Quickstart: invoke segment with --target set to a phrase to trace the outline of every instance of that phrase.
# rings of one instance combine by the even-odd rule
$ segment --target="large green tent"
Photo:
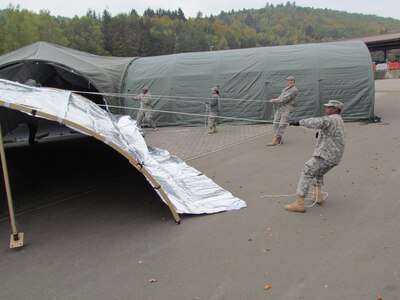
[[[156,122],[158,126],[184,125],[198,125],[204,122],[205,107],[204,100],[210,96],[210,88],[217,85],[220,89],[222,122],[236,123],[263,120],[272,120],[274,107],[263,100],[277,97],[284,86],[285,78],[289,75],[296,76],[296,85],[299,91],[299,98],[294,117],[296,119],[323,115],[323,103],[331,99],[342,100],[345,104],[343,116],[346,121],[370,120],[374,118],[374,82],[371,58],[366,45],[358,41],[253,48],[247,49],[201,52],[134,58],[102,57],[42,42],[33,44],[0,57],[0,78],[22,82],[30,77],[43,85],[69,89],[78,89],[94,97],[94,92],[102,93],[110,104],[122,107],[114,112],[136,116],[138,103],[131,99],[134,94],[138,94],[144,86],[148,86],[153,97]],[[49,72],[48,68],[55,69],[53,73]],[[46,80],[53,85],[46,85]]]
[[[155,99],[155,107],[162,111],[172,111],[178,113],[158,113],[157,123],[164,125],[171,124],[194,124],[202,122],[205,118],[189,116],[180,113],[190,113],[204,114],[205,110],[204,99],[209,97],[211,86],[219,86],[221,101],[221,116],[232,117],[236,123],[238,118],[260,120],[273,120],[273,107],[262,100],[274,98],[279,95],[285,83],[285,78],[289,75],[295,76],[299,94],[299,98],[294,117],[296,119],[322,115],[324,103],[331,99],[341,100],[345,103],[344,120],[351,121],[373,118],[374,112],[374,82],[371,58],[367,48],[363,42],[338,42],[328,43],[256,48],[247,49],[178,54],[136,59],[129,67],[123,87],[123,93],[139,92],[142,86],[148,86]],[[131,104],[125,101],[126,107]],[[228,118],[221,121],[230,121]]]

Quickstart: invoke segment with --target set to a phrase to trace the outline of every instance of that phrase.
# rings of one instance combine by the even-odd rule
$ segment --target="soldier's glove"
[[[299,121],[291,121],[289,124],[293,126],[300,126]]]
[[[315,137],[316,138],[320,137],[319,136],[319,132],[316,132]]]

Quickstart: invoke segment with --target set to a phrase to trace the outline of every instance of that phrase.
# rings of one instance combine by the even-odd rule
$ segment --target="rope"
[[[257,119],[241,118],[237,117],[219,116],[221,115],[217,116],[216,117],[216,118],[221,119],[226,119],[242,121],[246,121],[262,123],[273,124],[273,122],[265,120]],[[205,114],[189,113],[185,112],[171,111],[160,110],[152,109],[152,112],[166,113],[173,114],[178,114],[192,116],[202,117],[206,117],[209,115]],[[141,110],[141,108],[128,107],[124,106],[118,106],[108,105],[109,108],[121,108],[129,110]],[[288,123],[284,123],[288,125],[290,124]],[[103,105],[98,105],[101,106],[105,106]]]
[[[178,96],[156,95],[152,94],[152,97],[155,97],[160,100],[176,101],[185,102],[195,103],[199,103],[203,104],[206,97],[182,96]],[[252,122],[258,123],[290,125],[290,123],[284,123],[269,121],[262,119],[254,119],[234,117],[222,116],[218,115],[220,116],[216,116],[217,119],[221,119]],[[85,91],[69,91],[75,93],[96,95],[117,97],[124,98],[130,98],[129,100],[135,101],[131,98],[138,96],[138,94],[132,94],[110,93],[89,92]],[[189,113],[182,112],[176,111],[172,111],[160,110],[152,109],[152,112],[156,112],[174,114],[178,114],[190,116],[205,117],[205,126],[207,126],[207,118],[209,113],[209,109],[207,106],[206,108],[205,114]],[[276,109],[276,105],[265,100],[254,99],[250,100],[242,98],[220,98],[220,100],[227,101],[256,102],[260,102],[273,105],[273,112],[275,115]],[[123,106],[119,106],[111,105],[106,102],[106,104],[97,104],[101,107],[105,107],[108,112],[110,108],[116,108],[130,110],[141,110],[141,108]],[[192,101],[196,99],[201,99],[201,101]],[[306,129],[310,131],[315,132],[315,131],[309,129],[304,127]],[[183,99],[194,99],[187,101],[181,99]]]
[[[152,98],[156,98],[158,100],[164,100],[185,102],[181,99],[193,99],[190,101],[186,101],[186,102],[199,103],[204,103],[204,99],[208,97],[196,96],[177,96],[159,95],[151,94]],[[138,96],[140,94],[132,94],[110,93],[90,92],[84,91],[69,91],[73,93],[84,94],[96,95],[114,97],[123,98],[127,98],[130,100],[135,101],[131,98]],[[225,98],[225,97],[221,100],[228,101],[232,101],[251,102],[255,102],[270,103],[263,99],[256,99],[234,98]],[[199,101],[192,101],[193,100],[201,100]]]
[[[205,97],[179,96],[153,95],[151,96],[155,97],[159,97],[161,99],[166,98],[165,100],[185,102],[198,103],[204,104]],[[260,123],[269,124],[275,124],[290,125],[290,123],[273,122],[262,119],[254,119],[234,117],[222,116],[220,115],[215,117],[218,119],[222,119]],[[200,117],[204,117],[205,121],[205,127],[207,127],[207,119],[209,112],[209,107],[206,106],[205,114],[189,113],[174,111],[158,110],[152,109],[152,112],[157,112],[171,114],[179,114],[183,115]],[[131,94],[109,93],[88,92],[74,91],[69,91],[75,93],[90,94],[108,96],[118,97],[125,98],[131,98],[139,95],[137,94]],[[277,110],[275,103],[271,103],[265,100],[252,100],[232,98],[223,98],[224,101],[233,101],[256,102],[260,102],[273,105],[273,113],[275,114]],[[111,105],[106,102],[106,104],[99,104],[100,107],[105,107],[108,112],[110,108],[116,108],[130,110],[141,110],[141,108],[123,106],[119,106]],[[201,101],[185,101],[181,99],[201,99]],[[304,129],[314,133],[316,132],[315,130],[302,126]],[[129,99],[133,101],[133,99]]]
[[[155,97],[159,100],[178,101],[183,102],[200,103],[204,103],[204,97],[176,96],[152,95],[152,97]],[[158,110],[152,108],[152,112],[155,112],[171,114],[178,114],[190,116],[204,117],[205,128],[207,125],[207,120],[209,113],[210,107],[206,104],[205,110],[205,114],[190,113],[174,111]],[[226,119],[242,121],[247,121],[260,123],[275,124],[279,124],[290,125],[290,123],[273,122],[259,119],[253,119],[234,117],[220,116],[220,115],[215,118],[222,119]],[[139,95],[137,94],[128,94],[106,93],[85,92],[75,91],[70,91],[76,93],[89,94],[127,98],[133,101],[132,97]],[[141,108],[122,106],[117,106],[109,105],[106,101],[104,105],[98,105],[101,106],[105,106],[107,110],[110,108],[115,108],[131,110],[141,110]],[[255,102],[260,102],[270,104],[270,102],[263,100],[249,100],[245,99],[223,98],[224,101],[230,101]],[[263,195],[260,197],[291,197],[297,194],[292,194],[290,195]],[[305,206],[309,208],[312,207],[317,203],[317,199],[310,205]],[[276,113],[277,109],[274,103],[272,103],[273,107],[273,113]],[[302,126],[303,128],[307,130],[315,133],[315,130],[310,129]],[[322,192],[325,195],[323,200],[327,199],[328,193]],[[193,99],[186,101],[181,99]],[[198,99],[201,99],[201,101],[193,101]],[[305,198],[305,200],[312,200],[309,198]],[[267,133],[268,134],[272,133],[272,131]]]

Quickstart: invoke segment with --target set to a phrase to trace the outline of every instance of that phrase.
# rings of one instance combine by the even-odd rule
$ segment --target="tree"
[[[64,35],[68,38],[69,42],[68,46],[74,49],[87,52],[94,54],[101,55],[106,55],[106,51],[104,49],[104,39],[103,34],[101,30],[101,26],[100,22],[96,20],[91,17],[84,16],[80,18],[76,16],[74,18],[67,21],[63,24],[63,28]]]
[[[149,8],[145,10],[143,16],[144,17],[149,17],[151,18],[156,16],[155,11]]]
[[[141,16],[140,18],[134,9],[129,15],[124,14],[120,14],[113,18],[112,19],[109,24],[109,35],[107,43],[109,43],[111,46],[109,50],[112,56],[140,56],[140,48],[142,41],[145,37],[142,30],[142,23]]]
[[[6,53],[17,49],[35,42],[39,40],[39,36],[37,28],[36,23],[35,15],[29,11],[25,10],[20,11],[18,5],[15,9],[13,6],[9,6],[7,16],[4,23],[3,32],[2,50]]]
[[[63,46],[68,46],[68,39],[64,36],[59,24],[54,17],[50,15],[49,11],[42,10],[39,15],[36,16],[36,22],[39,40]]]
[[[256,21],[255,19],[250,12],[247,12],[246,16],[244,20],[244,23],[249,26],[252,27],[256,27]]]
[[[112,16],[110,12],[106,9],[103,12],[101,20],[101,25],[102,23],[101,29],[103,34],[104,40],[104,48],[107,53],[112,53],[112,34],[111,30]]]
[[[182,10],[180,9],[182,8],[178,8],[178,19],[183,21],[187,21],[186,20],[185,16]]]
[[[184,22],[180,20],[172,21],[169,17],[165,16],[157,19],[152,19],[151,29],[150,29],[148,38],[152,46],[149,50],[148,55],[153,55],[172,54],[174,51],[175,43],[174,22]]]

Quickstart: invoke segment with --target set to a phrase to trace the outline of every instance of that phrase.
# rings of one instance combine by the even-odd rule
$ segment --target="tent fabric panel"
[[[126,67],[134,58],[126,57],[111,57],[99,56],[49,43],[43,42],[38,42],[4,55],[0,57],[0,69],[19,62],[30,61],[52,62],[70,68],[72,72],[77,72],[93,83],[99,91],[110,93],[117,93],[122,74]]]
[[[336,99],[342,101],[345,105],[342,115],[345,120],[351,120],[356,121],[366,119],[372,118],[374,109],[374,101],[370,101],[374,98],[374,87],[370,87],[374,85],[373,78],[360,76],[358,75],[368,73],[370,66],[366,67],[339,68],[326,70],[322,69],[322,76],[324,79],[320,81],[321,87],[321,105],[332,99]],[[323,107],[321,107],[320,113],[323,114]]]
[[[153,95],[160,95],[155,100],[155,109],[160,107],[164,110],[205,115],[205,106],[200,103],[210,96],[210,86],[220,86],[221,115],[245,119],[271,121],[274,113],[272,105],[260,101],[278,97],[285,84],[285,78],[289,75],[296,76],[296,85],[299,91],[299,97],[293,118],[298,119],[323,115],[323,104],[334,97],[357,109],[346,110],[343,115],[346,120],[370,119],[374,112],[374,85],[371,61],[367,47],[361,42],[344,42],[244,49],[177,54],[157,57],[138,58],[128,67],[126,79],[130,89],[137,90],[144,84],[148,85]],[[156,116],[156,123],[162,126],[173,125],[198,125],[203,118],[198,116],[161,114]],[[199,104],[185,103],[184,97],[198,99]],[[221,122],[239,123],[237,120],[221,120]],[[176,96],[173,102],[163,98]],[[362,104],[363,110],[357,110]],[[331,84],[325,84],[328,79]]]

